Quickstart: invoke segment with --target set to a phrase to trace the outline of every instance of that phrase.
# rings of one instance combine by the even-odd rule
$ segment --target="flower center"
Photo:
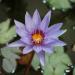
[[[37,31],[36,33],[32,34],[32,40],[35,45],[38,45],[42,43],[44,37],[42,32],[40,30],[39,32]]]

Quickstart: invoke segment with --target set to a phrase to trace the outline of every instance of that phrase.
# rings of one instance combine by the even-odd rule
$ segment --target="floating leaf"
[[[1,23],[0,24],[0,33],[2,33],[8,30],[10,24],[10,20],[8,18],[7,20]]]
[[[15,27],[12,27],[12,28],[7,31],[7,32],[0,34],[0,43],[3,43],[1,44],[9,42],[12,38],[13,40],[13,36],[14,38],[16,34],[15,31]]]
[[[1,52],[2,56],[6,58],[11,60],[12,59],[18,59],[21,58],[17,55],[19,54],[15,54],[20,52],[21,51],[17,48],[5,48],[7,47],[3,48],[2,47]]]
[[[52,66],[48,65],[45,66],[44,75],[54,75],[54,71]]]
[[[55,48],[54,46],[54,51],[57,53],[64,53],[64,48],[60,46],[56,46]]]
[[[66,65],[71,64],[71,60],[70,60],[68,55],[64,53],[65,54],[58,55],[60,54],[53,54],[50,58],[50,64],[54,67],[58,64],[60,64],[61,63]]]
[[[35,70],[37,70],[39,65],[39,61],[36,55],[35,55],[32,61],[32,65]]]
[[[65,53],[64,54],[64,49],[65,48],[61,47],[58,46],[54,48],[55,52],[54,53],[49,55],[47,53],[46,56],[46,62],[44,68],[43,66],[44,71],[44,75],[64,75],[65,71],[68,67],[67,68],[68,63],[70,66],[72,64],[70,58],[69,60],[69,56]]]
[[[75,69],[74,67],[73,75],[75,75]]]
[[[72,65],[72,63],[69,56],[68,55],[64,53],[61,57],[61,62],[66,65],[68,65],[66,64]]]
[[[56,65],[56,66],[55,70],[54,75],[64,75],[64,73],[67,68],[67,66],[65,65],[60,64]]]
[[[71,2],[73,2],[74,4],[75,0],[42,0],[48,2],[49,6],[52,6],[54,11],[56,9],[62,9],[60,10],[66,11],[68,9],[72,8]]]
[[[11,73],[15,71],[17,65],[16,60],[17,59],[19,59],[20,58],[18,54],[18,53],[22,53],[21,52],[18,48],[5,48],[7,47],[3,48],[2,47],[1,52],[2,56],[4,57],[2,65],[3,69],[7,72],[11,72]]]
[[[14,26],[10,28],[9,29],[10,20],[9,19],[7,20],[6,21],[1,23],[0,26],[0,43],[3,44],[8,42],[13,39],[13,36],[14,38],[16,34],[15,27],[16,26]]]
[[[49,4],[57,9],[66,9],[71,8],[71,6],[69,0],[48,0],[48,2]]]
[[[10,48],[11,52],[16,53],[21,53],[21,50],[18,48],[17,48],[13,47],[15,48]]]
[[[71,2],[75,2],[75,0],[70,0]]]
[[[49,61],[50,59],[50,66],[51,64],[54,68],[57,64],[61,63],[61,58],[58,54],[54,54],[50,57]]]
[[[16,66],[16,61],[12,59],[13,60],[9,60],[5,58],[3,60],[2,66],[5,71],[10,73],[14,73],[17,65]]]

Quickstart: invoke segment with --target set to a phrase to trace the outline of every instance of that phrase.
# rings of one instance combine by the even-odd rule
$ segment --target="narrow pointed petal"
[[[55,32],[59,30],[60,30],[61,26],[62,28],[63,23],[59,23],[55,24],[48,28],[47,32],[51,32],[51,31]]]
[[[45,62],[45,53],[46,52],[42,51],[37,54],[37,55],[39,59],[42,66],[44,66]]]
[[[33,21],[35,24],[36,25],[40,25],[41,21],[40,15],[37,9],[36,9],[33,15]]]
[[[31,23],[32,19],[32,18],[28,12],[26,12],[25,17],[25,24],[28,25],[30,21]]]
[[[47,30],[46,29],[46,27],[47,29],[50,21],[51,13],[51,11],[49,11],[44,18],[41,23],[39,28],[43,31]]]
[[[25,21],[26,29],[31,33],[35,28],[36,27],[31,17],[28,12],[26,12],[25,19]]]
[[[32,46],[26,46],[23,50],[23,54],[26,54],[30,53],[33,49],[32,50]]]
[[[32,45],[32,43],[29,36],[27,37],[25,37],[21,38],[21,41],[28,45]]]
[[[43,42],[44,45],[45,43],[45,45],[49,43],[54,41],[54,39],[48,36],[47,38],[46,36]]]
[[[57,33],[53,35],[57,37],[58,37],[64,34],[67,30],[65,29],[66,30],[62,30],[55,32]]]
[[[40,53],[38,52],[42,51],[42,47],[40,46],[34,46],[33,49],[36,53]]]
[[[19,36],[23,37],[25,34],[26,33],[24,24],[16,20],[14,20],[16,27],[16,32]]]
[[[65,43],[64,42],[57,39],[54,39],[55,41],[51,43],[49,43],[53,46],[65,46],[67,44]]]
[[[46,45],[41,48],[43,48],[43,52],[44,50],[45,52],[51,54],[49,53],[53,53],[53,47],[50,46],[50,44],[48,45]]]
[[[56,38],[57,38],[66,32],[68,30],[64,29],[66,30],[61,30],[55,31],[51,32],[53,31],[47,33],[45,37],[45,39]]]
[[[7,47],[22,47],[26,45],[21,41],[19,40],[17,41],[7,45]]]

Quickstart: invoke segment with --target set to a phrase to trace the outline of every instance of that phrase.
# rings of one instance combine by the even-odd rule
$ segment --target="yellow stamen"
[[[36,33],[32,35],[32,37],[33,41],[37,44],[39,44],[43,39],[42,35],[40,33]]]

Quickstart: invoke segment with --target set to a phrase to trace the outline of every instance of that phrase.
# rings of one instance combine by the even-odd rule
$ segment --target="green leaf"
[[[49,62],[51,66],[55,67],[57,64],[61,63],[61,56],[60,56],[57,54],[52,54],[54,55],[50,56]]]
[[[10,23],[10,19],[7,19],[7,20],[1,23],[0,24],[0,33],[2,33],[8,30]]]
[[[16,36],[15,27],[10,28],[8,31],[5,32],[0,34],[0,43],[3,43],[1,44],[9,42],[11,40]]]
[[[37,56],[35,55],[32,61],[32,65],[35,70],[37,70],[39,65],[39,61]]]
[[[65,9],[71,8],[71,4],[70,4],[69,0],[48,0],[48,2],[49,4],[57,9],[62,9],[67,10]]]
[[[68,55],[64,53],[61,57],[61,61],[62,63],[68,65],[66,64],[72,65],[72,63],[69,56]]]
[[[64,54],[64,48],[59,46],[55,46],[57,47],[54,47],[54,53],[50,54],[51,55],[47,54],[46,53],[45,59],[46,57],[45,61],[46,59],[45,66],[43,67],[44,71],[44,75],[64,75],[66,69],[68,69],[67,65],[69,64],[70,66],[72,64],[71,61],[69,57],[65,52]]]
[[[58,66],[57,64],[54,72],[54,75],[64,75],[64,73],[67,68],[68,67],[62,64],[58,64]]]
[[[63,64],[67,65],[70,64],[71,65],[72,64],[70,59],[68,55],[64,53],[64,54],[59,55],[61,54],[53,54],[50,58],[50,64],[54,67],[58,64],[62,63]]]
[[[65,71],[68,67],[65,65],[61,64],[57,64],[54,68],[49,64],[50,65],[46,65],[44,71],[44,75],[64,75]]]
[[[17,53],[21,53],[21,50],[18,48],[14,48],[16,47],[12,48],[8,48],[12,51],[10,52]]]
[[[1,49],[1,53],[4,58],[3,61],[2,66],[5,71],[11,73],[9,72],[13,73],[15,71],[17,64],[16,63],[16,59],[19,59],[21,57],[17,54],[20,54],[22,52],[17,48],[8,48],[6,47]]]
[[[49,54],[46,53],[45,56],[45,62],[46,60],[45,64],[51,63],[50,62],[50,58],[53,54],[53,53],[49,55]]]
[[[7,43],[11,40],[16,36],[15,26],[14,26],[10,28],[9,29],[10,21],[9,19],[1,23],[0,24],[0,43],[2,44]]]
[[[74,67],[73,75],[75,75],[75,69]]]
[[[2,66],[5,71],[10,73],[14,73],[17,65],[15,60],[11,59],[13,60],[9,60],[5,58],[3,60]]]
[[[55,46],[57,47],[54,47],[54,51],[57,53],[64,53],[64,47],[59,46]]]
[[[44,71],[44,75],[54,75],[54,71],[52,66],[48,65],[46,65]]]
[[[75,2],[75,0],[70,0],[71,2]]]
[[[6,58],[12,60],[10,59],[14,59],[15,60],[20,58],[18,54],[16,53],[21,53],[21,51],[17,48],[8,48],[4,47],[6,48],[2,48],[1,51],[2,56]]]

